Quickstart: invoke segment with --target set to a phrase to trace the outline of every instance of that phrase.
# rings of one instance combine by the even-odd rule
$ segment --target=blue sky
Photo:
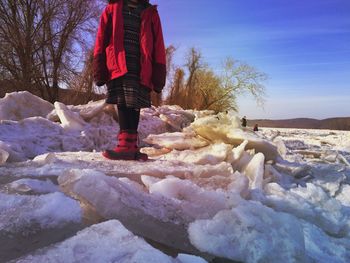
[[[159,5],[158,9],[162,20],[164,37],[167,45],[174,44],[177,48],[176,62],[181,65],[186,52],[191,46],[200,49],[205,60],[214,70],[219,71],[223,60],[229,56],[247,63],[266,73],[270,77],[265,83],[267,96],[264,109],[257,107],[255,101],[248,96],[240,97],[238,101],[241,115],[245,115],[249,118],[265,118],[278,119],[300,117],[321,118],[350,116],[350,78],[350,0],[342,0],[233,0],[209,1],[203,0],[150,0]]]

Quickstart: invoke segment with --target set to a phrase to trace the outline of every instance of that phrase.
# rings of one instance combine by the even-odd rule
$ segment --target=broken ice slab
[[[111,220],[109,221],[94,225],[79,232],[74,236],[62,242],[46,248],[41,249],[13,261],[18,263],[31,262],[41,263],[52,262],[83,262],[87,263],[106,262],[126,262],[148,263],[152,262],[171,263],[202,263],[207,262],[203,259],[195,256],[180,254],[177,258],[173,258],[154,248],[143,239],[136,236],[125,228],[118,220]]]
[[[65,130],[76,131],[80,131],[84,130],[84,129],[87,124],[79,114],[79,113],[69,110],[67,106],[62,103],[58,102],[55,102],[54,104],[56,112],[60,120],[61,124],[61,125]]]
[[[165,133],[157,135],[152,134],[145,138],[144,141],[149,144],[156,145],[167,148],[179,150],[194,149],[204,147],[210,144],[209,143],[209,142],[197,136],[195,133],[191,132],[176,132],[172,133]]]
[[[248,164],[246,168],[244,170],[244,174],[248,177],[249,181],[249,185],[251,189],[262,189],[263,185],[264,167],[265,156],[261,153],[257,153]]]
[[[23,233],[35,231],[35,229],[50,228],[55,228],[70,223],[77,223],[81,221],[81,215],[82,215],[79,203],[59,192],[36,196],[16,195],[12,195],[0,193],[0,212],[1,210],[0,219],[0,232],[12,233],[21,232]]]
[[[280,160],[276,163],[274,167],[280,172],[285,173],[292,176],[296,178],[302,178],[313,174],[311,166],[307,164],[303,164],[295,162],[289,162],[285,160],[279,159]]]
[[[306,262],[304,238],[303,229],[298,219],[291,215],[277,212],[257,202],[243,200],[238,206],[229,210],[223,210],[218,213],[211,219],[197,220],[191,223],[188,230],[191,243],[200,250],[221,257],[242,262]]]
[[[214,176],[222,176],[226,177],[230,176],[233,172],[231,164],[224,162],[214,165],[207,164],[205,165],[199,165],[175,161],[161,161],[161,160],[142,162],[116,161],[106,160],[100,153],[82,152],[67,152],[63,153],[53,153],[39,156],[32,161],[19,163],[7,164],[0,167],[0,181],[2,176],[25,177],[30,176],[34,178],[45,177],[49,176],[56,177],[62,174],[65,170],[74,169],[92,169],[103,172],[108,175],[119,177],[128,177],[133,180],[141,183],[140,175],[151,175],[160,178],[164,178],[168,175],[172,175],[181,178],[208,178]],[[14,169],[16,169],[16,173],[12,174]]]
[[[246,148],[249,149],[253,149],[257,152],[262,152],[265,156],[266,160],[276,160],[280,156],[277,148],[274,144],[267,140],[260,137],[252,131],[246,130],[241,129],[239,124],[237,118],[233,116],[229,117],[225,117],[225,115],[218,116],[209,116],[202,118],[196,119],[189,127],[186,131],[193,130],[198,135],[212,142],[222,142],[230,144],[237,146],[246,140],[248,141]]]
[[[186,162],[196,164],[212,164],[212,165],[220,163],[227,160],[231,153],[232,146],[227,144],[221,143],[215,143],[217,144],[212,144],[208,146],[197,149],[189,150],[177,151],[179,150],[174,150],[168,153],[163,154],[158,160],[174,160]]]
[[[4,98],[0,98],[0,120],[9,120],[18,121],[26,118],[39,116],[44,117],[55,107],[52,104],[34,95],[27,91],[23,91],[19,92],[7,93]]]
[[[350,185],[342,185],[338,194],[336,197],[336,199],[342,203],[342,205],[349,207],[350,207]]]
[[[173,183],[180,182],[176,185],[181,188],[188,187],[182,191],[188,192],[187,197],[196,191],[198,196],[206,196],[205,200],[191,196],[198,201],[194,203],[180,199],[160,194],[161,189],[168,180],[156,182],[152,188],[154,193],[149,193],[144,191],[140,191],[140,188],[111,176],[107,176],[102,173],[91,170],[71,170],[71,171],[59,177],[59,182],[62,189],[68,194],[78,199],[82,202],[88,202],[95,209],[98,214],[107,219],[118,219],[130,230],[136,234],[177,249],[198,255],[201,253],[188,242],[187,229],[188,224],[197,218],[207,218],[212,216],[221,209],[230,207],[241,200],[239,193],[233,194],[228,198],[224,192],[214,191],[206,191],[202,189],[190,182],[185,180],[188,184],[182,184],[180,179],[171,179]],[[209,209],[208,204],[212,204]],[[157,191],[155,188],[157,184]]]
[[[58,186],[54,184],[51,180],[47,179],[45,181],[43,180],[31,179],[27,178],[23,178],[12,182],[5,185],[9,192],[13,193],[26,194],[45,194],[59,191],[59,190]]]
[[[312,183],[306,183],[306,187],[299,186],[286,190],[276,183],[270,183],[265,186],[266,197],[260,201],[269,206],[274,208],[274,210],[284,212],[295,215],[297,217],[317,226],[330,235],[338,237],[344,237],[350,234],[350,210],[342,205],[337,199],[330,197],[328,193],[326,193],[324,189]]]
[[[4,164],[7,160],[9,156],[9,153],[6,151],[2,149],[0,149],[0,165]]]
[[[34,249],[49,245],[53,242],[61,241],[64,238],[82,227],[82,211],[78,202],[70,198],[59,192],[49,194],[36,196],[16,195],[11,195],[0,193],[0,259],[6,261],[24,254]]]
[[[58,124],[41,117],[33,117],[18,121],[0,121],[0,148],[8,152],[9,156],[7,162],[14,162],[23,161],[29,158],[33,158],[37,155],[52,151],[51,149],[57,149],[57,151],[61,150],[61,141],[60,137],[62,129]]]

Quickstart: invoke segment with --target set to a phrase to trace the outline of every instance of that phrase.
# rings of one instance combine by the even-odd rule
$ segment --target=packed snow
[[[5,261],[18,262],[175,262],[179,263],[230,262],[350,262],[350,131],[261,128],[259,132],[254,132],[251,127],[241,128],[239,116],[232,112],[215,114],[211,111],[184,110],[177,106],[165,106],[142,109],[139,130],[139,143],[151,159],[145,162],[133,161],[113,161],[104,159],[100,152],[105,149],[114,147],[119,129],[117,118],[102,101],[76,106],[66,105],[57,102],[53,105],[25,92],[6,94],[0,102],[0,255]]]

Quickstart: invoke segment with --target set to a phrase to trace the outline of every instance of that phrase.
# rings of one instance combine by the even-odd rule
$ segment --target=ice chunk
[[[159,118],[160,117],[154,114],[156,113],[148,113],[147,114],[146,109],[142,109],[141,112],[139,127],[138,129],[140,134],[142,138],[146,138],[149,134],[159,134],[164,133],[169,131],[167,123],[166,123]]]
[[[147,157],[153,158],[153,157],[155,158],[168,153],[172,151],[172,149],[166,148],[162,148],[148,147],[144,147],[140,149],[141,152],[146,154],[149,156]]]
[[[312,174],[312,168],[310,165],[296,162],[290,162],[283,160],[281,161],[280,159],[280,161],[276,163],[274,167],[279,171],[282,172],[286,173],[294,177],[299,178],[305,177],[311,174]]]
[[[338,154],[338,156],[337,156],[339,160],[349,167],[350,167],[350,164],[347,160],[342,154]]]
[[[178,263],[205,263],[208,261],[206,261],[202,258],[197,256],[185,254],[178,254],[177,258],[176,259],[181,262]]]
[[[9,153],[6,151],[2,149],[0,149],[0,165],[4,164],[7,160],[9,156]]]
[[[345,185],[341,186],[340,191],[336,197],[337,200],[341,202],[344,206],[346,206],[350,207],[350,185],[346,184],[348,185]]]
[[[165,154],[158,159],[162,160],[175,160],[192,163],[197,164],[217,164],[226,160],[231,151],[232,146],[222,143],[213,144],[196,150],[186,150],[180,151],[174,150],[167,154]]]
[[[147,191],[142,185],[132,180],[131,180],[127,177],[123,177],[119,178],[120,181],[131,186],[131,187],[139,190],[140,191]]]
[[[100,262],[137,263],[162,262],[167,263],[176,263],[176,260],[152,247],[141,238],[134,235],[129,231],[117,220],[111,220],[87,228],[79,232],[74,236],[62,242],[47,248],[39,250],[31,254],[16,260],[17,263],[26,262],[46,263],[47,262],[78,262],[93,263]],[[190,261],[182,261],[185,263]],[[197,262],[203,262],[198,260]]]
[[[4,98],[0,99],[0,120],[11,120],[18,121],[30,117],[38,116],[45,117],[54,108],[52,104],[34,95],[27,91],[23,91],[19,92],[7,93]]]
[[[86,104],[82,105],[66,105],[66,109],[79,114],[81,118],[88,122],[95,118],[100,119],[106,112],[109,113],[108,110],[107,105],[104,100],[101,100],[97,101],[91,101]],[[59,121],[60,119],[58,115],[58,113],[55,108],[54,110],[47,115],[47,118],[52,121]]]
[[[21,193],[31,193],[42,194],[54,192],[60,191],[59,190],[58,186],[52,183],[53,182],[47,179],[46,181],[24,178],[23,179],[17,180],[11,183],[7,184],[7,188],[11,191]]]
[[[171,126],[174,131],[180,132],[182,129],[182,124],[183,118],[182,120],[181,116],[176,116],[175,114],[169,115],[160,114],[159,117],[159,118],[170,126]],[[178,119],[181,118],[180,120]]]
[[[287,147],[286,146],[283,141],[284,140],[274,140],[275,145],[276,144],[278,152],[281,156],[285,157],[287,155],[288,151]]]
[[[65,192],[84,202],[88,202],[96,211],[100,215],[104,218],[111,219],[118,219],[129,229],[134,233],[166,245],[192,253],[199,252],[189,243],[186,233],[186,225],[195,219],[190,214],[186,214],[181,205],[181,202],[158,195],[147,193],[138,189],[131,184],[125,183],[117,178],[111,176],[107,176],[100,172],[89,170],[76,169],[64,174],[58,178],[60,185]]]
[[[228,156],[228,161],[232,163],[240,159],[241,158],[248,143],[248,140],[244,140],[240,145],[232,149],[232,154]]]
[[[6,160],[8,163],[11,162],[16,162],[25,161],[27,158],[25,153],[23,153],[23,152],[19,145],[12,143],[6,143],[0,140],[0,148],[4,151],[8,153],[9,155]],[[1,127],[0,125],[0,129],[1,131]],[[5,138],[0,138],[3,139]],[[5,164],[4,162],[3,164]]]
[[[80,117],[79,113],[74,112],[68,109],[67,106],[62,103],[58,102],[54,102],[55,109],[60,119],[62,127],[67,130],[76,131],[82,131],[86,125],[87,123]]]
[[[256,202],[250,201],[244,201],[238,206],[230,210],[221,211],[211,219],[205,220],[197,220],[190,224],[188,231],[191,243],[204,252],[208,252],[217,256],[243,262],[301,262],[305,261],[305,248],[302,225],[294,217],[284,213],[279,213]]]
[[[143,140],[147,143],[160,146],[162,147],[174,149],[179,150],[191,149],[200,148],[209,145],[209,143],[205,140],[199,137],[194,133],[188,133],[190,132],[183,133],[179,132],[175,132],[173,133],[164,133],[159,135],[155,135],[151,134],[147,138]]]
[[[243,151],[238,160],[232,162],[232,166],[234,170],[237,170],[241,172],[244,172],[244,170],[250,162],[252,160],[253,156],[247,152],[245,151]]]
[[[343,239],[329,236],[323,231],[315,225],[304,222],[303,224],[303,228],[305,240],[305,244],[306,254],[309,256],[310,260],[309,262],[337,262],[341,263],[344,262],[348,262],[350,258],[350,253],[349,246],[350,240],[348,237]]]
[[[249,181],[249,187],[252,189],[262,189],[263,185],[264,168],[264,164],[265,156],[261,153],[257,153],[252,159],[244,170],[244,174],[248,177]]]
[[[9,195],[0,193],[0,232],[11,232],[9,233],[20,232],[24,233],[34,231],[37,226],[43,229],[58,227],[71,223],[77,223],[81,221],[82,215],[79,203],[59,192],[56,192],[45,195],[37,196]]]
[[[56,155],[53,153],[44,153],[46,154],[39,155],[34,158],[33,161],[34,162],[42,163],[43,164],[53,162],[56,160]]]
[[[22,161],[53,150],[61,150],[61,134],[62,129],[59,125],[41,117],[31,117],[17,122],[13,121],[2,121],[0,124],[0,139],[3,143],[0,142],[0,148],[4,149],[9,152],[10,155],[8,160],[9,162]]]
[[[268,164],[265,165],[264,174],[264,186],[267,183],[271,182],[276,181],[280,182],[281,181],[283,177],[272,165]]]
[[[227,115],[219,115],[217,116],[209,116],[195,120],[190,126],[197,134],[210,141],[215,142],[223,142],[231,144],[235,146],[241,144],[244,140],[248,140],[247,149],[255,149],[256,152],[262,152],[265,156],[266,160],[275,160],[280,156],[275,145],[268,141],[259,137],[256,133],[247,130],[243,130],[237,126],[237,117],[233,118],[224,117]]]
[[[106,160],[100,153],[92,152],[66,152],[62,153],[57,153],[40,157],[37,161],[29,161],[11,166],[0,166],[0,174],[13,174],[13,169],[16,169],[15,177],[31,176],[40,177],[49,175],[52,176],[59,176],[65,171],[71,169],[92,169],[100,171],[108,175],[119,177],[127,177],[131,178],[135,181],[142,183],[140,179],[141,175],[151,175],[158,178],[164,178],[168,175],[172,175],[176,177],[185,179],[190,178],[210,178],[214,176],[221,176],[226,177],[230,176],[233,172],[231,164],[224,162],[214,165],[198,165],[176,161],[150,161],[146,162],[132,161],[118,161]],[[45,159],[42,161],[38,160]]]
[[[237,171],[235,173],[230,176],[231,180],[231,182],[228,186],[228,191],[232,191],[238,193],[244,198],[245,198],[248,196],[249,192],[249,182],[248,178]]]
[[[148,189],[153,185],[158,182],[162,180],[163,179],[156,178],[151,176],[143,175],[141,177],[142,182],[147,188]]]
[[[152,184],[149,188],[149,192],[152,194],[159,194],[168,198],[175,199],[179,200],[181,204],[183,211],[189,214],[195,218],[208,218],[214,216],[218,211],[230,208],[236,205],[240,200],[239,195],[233,196],[227,195],[224,191],[216,190],[217,191],[210,190],[206,190],[200,187],[188,180],[183,180],[176,178],[168,178]]]
[[[85,121],[89,121],[90,120],[98,115],[103,112],[103,110],[106,105],[105,100],[100,100],[98,101],[92,101],[85,105],[82,105],[74,106],[73,109],[77,109],[79,110],[79,114]]]
[[[265,204],[272,207],[276,210],[286,212],[292,214],[309,222],[321,228],[326,232],[336,236],[343,236],[349,233],[350,214],[345,211],[345,209],[338,200],[331,198],[322,188],[308,182],[305,187],[296,187],[289,190],[284,189],[276,183],[270,183],[265,186],[265,190],[267,194],[266,199],[262,200]]]
[[[337,196],[335,195],[339,192],[340,192],[341,185],[346,181],[346,176],[343,174],[336,172],[332,171],[331,167],[327,168],[324,170],[325,174],[323,176],[321,171],[318,172],[316,177],[312,180],[312,183],[322,188],[329,193],[331,197]]]

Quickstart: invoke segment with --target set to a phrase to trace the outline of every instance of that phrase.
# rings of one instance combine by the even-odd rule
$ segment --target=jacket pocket
[[[106,53],[107,67],[109,71],[117,70],[118,69],[116,61],[115,51],[113,46],[108,46],[106,49]]]

